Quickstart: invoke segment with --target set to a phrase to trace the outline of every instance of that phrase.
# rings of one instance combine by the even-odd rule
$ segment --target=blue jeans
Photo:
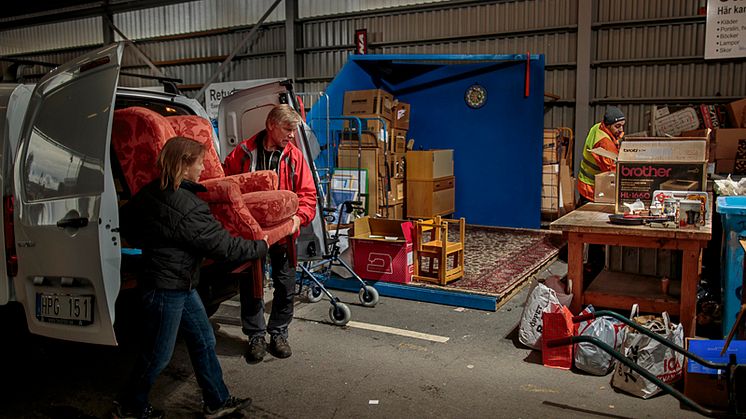
[[[295,266],[291,264],[287,249],[286,244],[275,244],[269,248],[268,255],[271,265],[271,275],[274,287],[272,306],[268,324],[265,323],[265,307],[263,296],[254,296],[252,290],[251,283],[247,281],[240,281],[240,298],[242,327],[243,333],[250,338],[259,336],[263,337],[267,332],[272,336],[278,335],[288,338],[288,327],[292,320],[294,308],[294,299],[296,292],[296,281]]]
[[[202,390],[204,403],[211,408],[219,407],[228,399],[229,393],[222,377],[222,370],[215,351],[215,337],[199,295],[194,289],[190,291],[155,289],[144,293],[143,298],[146,325],[144,345],[137,360],[123,398],[122,402],[136,411],[142,411],[148,404],[148,394],[157,377],[168,364],[173,354],[178,331],[180,330],[186,342],[192,364],[198,383]]]

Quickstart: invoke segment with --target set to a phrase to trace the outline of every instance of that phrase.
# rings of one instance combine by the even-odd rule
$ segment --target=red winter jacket
[[[316,190],[311,171],[300,150],[293,143],[288,143],[281,155],[278,169],[279,189],[293,191],[298,195],[299,205],[296,215],[300,218],[301,226],[308,225],[315,216],[316,210]],[[224,164],[224,170],[227,175],[256,171],[257,144],[262,142],[266,136],[266,130],[262,130],[254,136],[240,143],[226,158]]]

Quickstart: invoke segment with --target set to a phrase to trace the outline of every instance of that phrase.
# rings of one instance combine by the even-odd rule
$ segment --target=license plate
[[[93,298],[89,295],[76,295],[58,294],[36,293],[36,317],[41,321],[53,323],[74,325],[81,326],[92,324]]]

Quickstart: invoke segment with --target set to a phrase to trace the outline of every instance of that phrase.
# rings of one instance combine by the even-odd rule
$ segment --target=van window
[[[60,86],[55,85],[39,86],[32,100],[41,102],[30,132],[23,162],[23,185],[26,199],[30,201],[101,194],[104,188],[104,166],[110,111],[112,103],[111,88],[116,82],[116,71],[107,70],[89,74],[82,80]]]

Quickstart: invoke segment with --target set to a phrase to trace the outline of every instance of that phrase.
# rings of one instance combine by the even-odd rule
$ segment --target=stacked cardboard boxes
[[[746,174],[746,128],[728,128],[714,130],[712,152],[710,157],[715,166],[715,173],[722,174],[733,174],[742,175]]]
[[[366,171],[367,185],[366,210],[369,215],[376,215],[393,219],[402,219],[405,198],[404,183],[404,155],[409,124],[410,105],[397,101],[390,93],[380,89],[345,92],[342,115],[358,117],[361,123],[354,120],[346,121],[341,135],[336,167],[351,169],[361,168]]]

